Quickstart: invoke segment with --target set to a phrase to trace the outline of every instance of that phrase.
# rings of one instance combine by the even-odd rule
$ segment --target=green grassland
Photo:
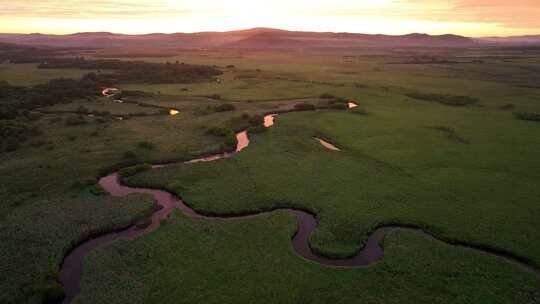
[[[77,79],[92,71],[87,70],[71,69],[56,70],[50,69],[38,69],[36,64],[22,64],[0,63],[0,80],[6,81],[12,85],[23,86],[31,86],[44,83],[50,80],[58,78],[70,78]]]
[[[413,110],[394,112],[377,110],[377,106],[367,107],[371,114],[366,116],[340,112],[321,112],[283,115],[277,118],[277,126],[264,134],[254,136],[253,144],[249,149],[233,158],[210,164],[200,164],[170,167],[145,173],[128,180],[135,185],[164,186],[180,195],[197,210],[204,213],[219,214],[243,213],[289,206],[312,210],[320,219],[320,227],[312,237],[312,247],[326,255],[342,257],[350,255],[359,249],[369,231],[384,223],[415,224],[434,232],[442,237],[509,251],[529,259],[540,266],[540,248],[535,241],[539,232],[535,223],[540,215],[540,211],[536,199],[540,194],[538,185],[540,162],[535,156],[540,148],[540,142],[534,136],[540,128],[536,123],[521,123],[507,113],[490,113],[482,109],[443,110],[443,106],[425,104],[422,113]],[[329,153],[313,140],[314,136],[330,139],[342,149],[342,153]],[[428,127],[437,125],[450,126],[466,144]],[[407,115],[407,120],[398,119]]]
[[[1,280],[2,303],[17,303],[36,300],[39,304],[41,294],[46,294],[52,279],[46,275],[56,273],[64,255],[70,248],[90,234],[124,226],[136,219],[151,206],[148,198],[115,199],[91,194],[96,187],[97,177],[111,169],[137,163],[187,159],[221,149],[222,138],[206,135],[206,125],[221,124],[230,114],[195,117],[189,113],[182,113],[176,116],[139,117],[121,121],[109,118],[104,122],[99,121],[99,117],[92,118],[84,117],[85,123],[72,126],[65,123],[72,114],[43,115],[38,121],[29,122],[43,133],[25,142],[15,151],[2,153],[0,168],[2,179],[0,187],[0,239],[2,244],[0,264],[3,273],[9,274],[9,280]],[[142,142],[149,142],[153,148],[149,150]]]
[[[442,243],[430,241],[416,234],[401,232],[391,234],[384,239],[385,259],[372,267],[363,269],[344,269],[323,267],[301,259],[292,252],[290,240],[296,229],[295,218],[286,212],[281,212],[241,221],[212,221],[188,219],[177,212],[156,233],[132,242],[121,241],[106,249],[98,250],[89,257],[82,284],[82,293],[74,303],[364,303],[535,303],[538,291],[530,276],[492,257],[451,247]]]
[[[147,196],[134,196],[123,200],[102,195],[95,184],[99,176],[110,170],[137,163],[185,160],[223,149],[223,138],[207,134],[210,127],[225,127],[238,130],[249,126],[242,116],[293,109],[296,103],[326,104],[319,96],[324,92],[358,101],[360,109],[348,112],[333,110],[279,115],[276,126],[263,134],[251,135],[252,146],[228,160],[166,168],[133,176],[128,182],[168,188],[185,198],[197,211],[226,214],[293,206],[313,210],[321,223],[310,241],[315,250],[330,256],[347,256],[360,247],[371,229],[385,223],[406,223],[420,226],[441,237],[502,250],[540,264],[539,227],[540,123],[515,119],[513,112],[540,113],[540,64],[538,53],[507,50],[347,50],[258,51],[232,50],[179,51],[176,57],[140,58],[136,60],[217,65],[225,72],[219,81],[188,84],[122,84],[119,89],[143,91],[155,94],[136,101],[180,110],[180,115],[136,117],[132,114],[152,114],[159,110],[100,98],[55,105],[35,111],[73,112],[80,108],[132,117],[122,121],[106,116],[76,118],[77,114],[61,113],[16,119],[42,132],[22,142],[15,151],[0,151],[0,213],[1,271],[10,277],[0,282],[1,303],[38,303],[59,288],[55,278],[63,256],[74,244],[94,233],[125,226],[147,212],[153,206]],[[386,259],[372,268],[351,270],[325,268],[302,261],[291,252],[290,239],[295,227],[291,217],[281,213],[246,221],[212,223],[188,220],[176,213],[167,225],[135,242],[120,242],[89,257],[80,302],[180,302],[253,302],[259,299],[277,302],[320,302],[401,303],[404,297],[412,303],[538,303],[534,279],[516,267],[486,256],[436,243],[410,233],[394,233],[384,240]],[[89,71],[61,69],[44,70],[28,64],[0,64],[0,79],[15,85],[31,86],[57,77],[78,78]],[[457,107],[407,96],[467,96],[478,101],[472,105]],[[410,59],[428,55],[460,63],[409,64]],[[324,137],[343,149],[340,153],[325,151],[312,137]],[[210,110],[226,102],[235,105],[235,111],[217,112]],[[218,94],[221,100],[200,97]]]

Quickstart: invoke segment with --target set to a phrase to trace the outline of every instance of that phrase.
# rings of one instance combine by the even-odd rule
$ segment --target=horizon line
[[[395,34],[373,33],[373,34],[361,32],[337,31],[322,31],[312,30],[308,31],[304,30],[288,30],[279,28],[267,27],[253,27],[251,28],[245,28],[223,31],[216,30],[185,32],[180,31],[172,32],[162,32],[132,33],[128,33],[105,31],[88,31],[65,33],[60,34],[41,32],[29,32],[25,33],[21,32],[0,32],[0,35],[4,34],[13,35],[38,35],[61,36],[65,36],[81,34],[102,33],[116,35],[134,36],[155,35],[191,34],[214,33],[225,33],[245,31],[256,30],[271,30],[289,32],[319,33],[344,34],[355,34],[375,36],[379,35],[388,36],[404,36],[416,34],[434,36],[440,36],[451,35],[469,38],[502,38],[517,37],[540,36],[540,33],[536,34],[511,35],[507,36],[492,35],[490,36],[468,36],[451,33],[439,34],[434,34],[418,32],[412,32],[405,34]]]

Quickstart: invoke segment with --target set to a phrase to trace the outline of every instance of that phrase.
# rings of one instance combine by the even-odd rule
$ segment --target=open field
[[[539,295],[534,281],[527,275],[491,257],[451,248],[443,244],[428,241],[414,234],[402,233],[391,234],[384,240],[385,260],[368,269],[340,269],[324,267],[304,261],[293,253],[290,246],[290,239],[295,231],[295,220],[287,213],[278,213],[242,221],[204,221],[188,219],[177,213],[155,234],[133,242],[120,242],[104,250],[99,250],[88,259],[90,266],[84,275],[83,292],[75,303],[251,303],[255,302],[276,303],[506,303],[535,303],[534,297]]]
[[[0,63],[0,80],[8,82],[13,85],[27,86],[31,86],[44,83],[50,80],[58,78],[70,78],[77,79],[81,77],[85,74],[92,71],[88,71],[76,69],[50,70],[46,69],[37,69],[37,64],[20,64]]]
[[[172,57],[136,58],[151,62],[179,62],[214,65],[224,72],[218,80],[183,84],[129,83],[116,86],[122,90],[150,92],[150,96],[129,98],[132,102],[116,103],[107,98],[95,97],[40,107],[11,120],[0,120],[3,127],[15,123],[40,131],[0,151],[0,243],[0,269],[11,278],[0,282],[0,303],[38,303],[62,293],[56,278],[63,258],[67,251],[90,235],[127,226],[149,212],[153,206],[150,197],[111,198],[95,183],[102,174],[128,165],[190,159],[225,149],[224,138],[207,133],[213,127],[240,130],[250,126],[247,116],[291,110],[299,103],[328,106],[324,93],[356,101],[361,106],[353,111],[325,110],[279,115],[273,128],[261,134],[250,134],[251,145],[233,158],[213,162],[173,166],[138,174],[126,180],[131,184],[165,188],[184,198],[195,210],[213,214],[235,214],[291,206],[315,212],[320,224],[311,239],[313,250],[330,257],[349,256],[361,247],[370,231],[383,224],[398,223],[419,226],[444,239],[495,249],[518,257],[540,268],[540,207],[537,202],[540,195],[540,122],[515,117],[533,117],[540,112],[540,55],[536,50],[523,51],[492,49],[344,50],[318,49],[261,51],[231,50],[179,51]],[[367,269],[334,269],[306,262],[294,254],[289,242],[296,229],[292,217],[280,212],[243,221],[206,221],[187,219],[178,213],[153,234],[131,241],[120,241],[94,252],[87,260],[80,303],[177,303],[181,300],[192,303],[244,302],[307,303],[408,303],[484,303],[539,303],[538,281],[519,268],[489,256],[439,243],[405,232],[393,233],[384,240],[385,260]],[[4,64],[0,64],[0,80],[19,86],[31,86],[60,77],[78,79],[89,70],[38,69],[35,64]],[[160,108],[138,106],[135,102],[180,110],[177,116],[157,115]],[[321,137],[337,145],[342,152],[327,152],[313,137]],[[81,109],[108,114],[91,117],[75,113]],[[438,63],[423,62],[425,57],[436,58]],[[227,111],[216,110],[226,104]],[[89,54],[99,57],[99,50]],[[121,121],[114,116],[130,118]]]
[[[463,109],[459,111],[445,111],[445,115],[437,115],[442,106],[424,105],[423,117],[412,118],[417,114],[402,110],[397,113],[377,111],[377,106],[367,107],[370,115],[336,112],[321,112],[284,115],[276,118],[276,127],[261,135],[254,135],[252,147],[232,159],[206,164],[180,165],[147,172],[128,180],[130,184],[141,186],[163,186],[180,195],[199,212],[215,214],[247,213],[287,206],[311,210],[319,216],[320,228],[312,237],[312,247],[328,256],[348,256],[358,250],[368,232],[384,223],[399,223],[421,226],[447,239],[459,240],[494,248],[505,249],[540,264],[540,249],[534,243],[537,233],[535,224],[540,212],[535,200],[540,194],[534,180],[539,178],[536,170],[528,171],[540,165],[534,156],[540,148],[540,141],[530,140],[540,127],[533,123],[521,123],[508,114],[495,116]],[[329,139],[343,150],[339,153],[330,153],[313,140],[315,136]],[[458,134],[449,139],[444,132],[428,128],[437,125],[450,126]],[[475,128],[460,120],[466,112],[469,121],[474,121]],[[497,126],[503,129],[491,136],[489,131]],[[407,114],[408,121],[396,119]],[[522,158],[532,159],[526,164],[522,164]],[[500,185],[511,185],[511,190]],[[494,151],[505,151],[497,155]],[[509,224],[518,222],[524,225]]]

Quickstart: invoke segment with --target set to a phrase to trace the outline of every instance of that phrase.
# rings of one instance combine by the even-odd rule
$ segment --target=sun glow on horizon
[[[171,1],[163,0],[154,1],[132,0],[100,1],[93,4],[83,0],[63,1],[28,0],[24,2],[12,0],[6,0],[4,5],[5,9],[0,14],[0,32],[31,33],[35,32],[61,34],[77,32],[105,31],[130,34],[215,31],[236,30],[257,27],[269,27],[292,30],[401,34],[419,32],[434,34],[453,33],[471,36],[529,34],[540,33],[540,22],[534,16],[540,15],[540,4],[533,0],[515,0],[513,4],[497,0],[363,0],[309,0],[288,1],[284,0],[260,1],[228,0]]]

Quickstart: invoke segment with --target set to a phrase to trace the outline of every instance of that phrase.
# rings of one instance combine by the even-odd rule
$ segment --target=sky
[[[177,1],[163,0],[145,1],[141,0],[0,0],[0,33],[39,33],[62,34],[80,32],[104,31],[129,34],[213,31],[224,31],[260,27],[269,27],[292,30],[395,34],[403,34],[416,32],[434,34],[451,33],[474,37],[540,34],[540,0],[181,0]]]

